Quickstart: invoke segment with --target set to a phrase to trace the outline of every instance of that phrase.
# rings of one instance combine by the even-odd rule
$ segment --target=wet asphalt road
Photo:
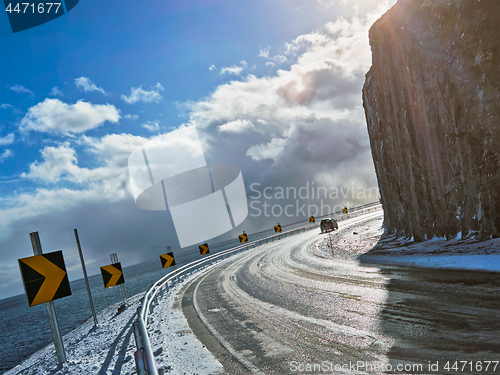
[[[361,265],[356,259],[326,259],[314,244],[325,236],[315,229],[238,255],[200,276],[190,284],[183,298],[183,310],[193,331],[222,364],[228,374],[324,374],[341,373],[380,374],[384,373],[469,374],[500,374],[500,273],[454,270],[437,270],[388,266]]]

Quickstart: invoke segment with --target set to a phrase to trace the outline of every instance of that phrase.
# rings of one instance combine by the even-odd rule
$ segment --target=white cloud
[[[2,163],[7,159],[11,157],[13,157],[14,153],[10,149],[6,149],[3,153],[0,154],[0,163]]]
[[[0,108],[5,109],[12,107],[12,105],[4,103],[0,105]]]
[[[139,101],[142,101],[147,103],[152,102],[159,102],[162,98],[160,92],[164,90],[163,86],[159,83],[153,87],[151,91],[147,91],[142,89],[142,85],[137,88],[132,88],[130,96],[121,95],[122,100],[130,104],[134,104]]]
[[[60,97],[64,96],[64,93],[57,87],[53,87],[50,93],[49,94],[49,95],[54,96],[60,96]]]
[[[233,133],[240,133],[248,129],[250,129],[254,128],[254,126],[251,121],[247,120],[242,120],[238,119],[238,120],[231,121],[219,126],[218,129],[220,132]]]
[[[340,186],[349,174],[357,174],[356,170],[372,170],[361,177],[371,184],[376,184],[365,121],[362,107],[361,92],[365,74],[372,62],[368,40],[368,28],[384,11],[379,9],[378,14],[371,14],[365,18],[354,18],[349,21],[342,19],[326,24],[323,28],[300,36],[283,47],[290,61],[295,61],[288,69],[278,70],[275,75],[258,78],[249,74],[240,81],[233,81],[218,87],[206,100],[190,104],[189,124],[197,125],[201,138],[206,140],[210,147],[206,158],[221,160],[232,160],[240,165],[249,173],[257,168],[272,168],[273,179],[298,184],[306,180],[326,180],[325,176],[332,175]],[[269,48],[261,48],[260,56],[266,58],[270,57]],[[281,54],[275,56],[276,61],[285,61]],[[293,170],[293,175],[286,174]]]
[[[279,167],[292,168],[300,166],[311,166],[315,172],[321,171],[326,167],[330,170],[335,170],[334,166],[357,159],[360,154],[367,157],[366,162],[370,165],[368,141],[365,130],[363,112],[360,107],[350,112],[347,117],[339,117],[335,120],[327,117],[310,116],[303,118],[298,118],[283,134],[283,138],[273,137],[269,142],[251,146],[246,153],[256,161],[268,159],[273,160],[273,165]]]
[[[21,129],[26,130],[33,130],[42,132],[67,134],[76,133],[80,133],[97,127],[108,121],[112,123],[117,123],[120,117],[119,112],[114,106],[109,104],[103,105],[95,105],[81,100],[74,104],[67,104],[57,99],[48,99],[30,108],[21,122]]]
[[[138,115],[132,114],[128,114],[124,116],[124,118],[134,120],[132,121],[136,121],[139,117]]]
[[[283,63],[289,60],[284,56],[282,55],[276,55],[274,56],[273,56],[272,60],[278,63]]]
[[[222,68],[220,74],[222,75],[228,73],[226,74],[241,75],[242,71],[247,68],[248,64],[245,60],[243,60],[239,63],[241,64],[240,66],[236,65],[229,67]]]
[[[170,142],[173,146],[172,153],[176,155],[175,148],[179,147],[195,150],[199,148],[198,138],[193,136],[192,127],[181,126],[169,133],[148,138],[126,134],[112,134],[99,138],[84,136],[74,141],[82,150],[79,156],[74,147],[68,142],[55,147],[47,146],[41,152],[42,160],[32,163],[29,168],[29,172],[21,175],[22,178],[34,180],[49,184],[52,188],[39,188],[32,192],[21,194],[6,198],[0,196],[0,238],[9,234],[14,223],[27,220],[48,214],[53,215],[84,204],[88,205],[93,204],[106,203],[106,207],[112,202],[127,200],[133,205],[133,198],[129,181],[128,166],[128,159],[131,153],[145,143],[151,140],[159,140],[162,144]],[[78,165],[79,157],[94,161],[94,167],[82,167]]]
[[[270,57],[270,48],[269,46],[264,49],[260,48],[259,54],[258,56],[266,59],[271,61],[266,62],[266,66],[271,66],[271,67],[277,64],[283,63],[289,60],[285,56],[281,55],[277,55]]]
[[[215,65],[211,65],[209,68],[210,71],[216,70],[216,69]]]
[[[78,205],[83,202],[96,199],[94,191],[86,191],[74,190],[63,188],[51,190],[43,188],[38,188],[35,192],[23,193],[15,196],[13,204],[10,208],[2,209],[0,217],[0,234],[6,235],[10,226],[17,221],[25,219],[32,218],[50,213],[57,213]]]
[[[32,163],[29,167],[29,172],[21,174],[22,178],[36,180],[57,185],[61,182],[69,182],[75,184],[75,188],[82,189],[95,192],[94,200],[101,200],[100,194],[105,190],[108,194],[112,194],[111,186],[120,198],[132,198],[128,179],[128,158],[133,151],[148,141],[157,139],[161,141],[178,145],[184,148],[193,148],[194,140],[191,133],[185,130],[186,126],[182,126],[168,133],[149,138],[127,134],[110,134],[100,138],[84,136],[73,142],[82,148],[81,155],[86,161],[93,160],[94,167],[82,167],[78,165],[79,156],[74,147],[68,142],[55,146],[48,146],[41,150],[42,160]]]
[[[0,146],[3,146],[12,144],[14,141],[14,133],[11,133],[4,137],[0,137]]]
[[[30,95],[30,96],[34,96],[35,94],[31,91],[28,89],[27,89],[21,85],[14,85],[16,86],[11,86],[10,89],[17,93],[22,94],[22,93],[26,93]]]
[[[19,220],[24,220],[41,215],[63,211],[82,204],[90,204],[98,202],[115,202],[127,199],[133,199],[130,188],[128,172],[128,158],[131,152],[145,143],[149,139],[128,134],[113,134],[98,138],[83,136],[77,143],[83,147],[82,155],[88,160],[94,159],[95,164],[93,168],[79,167],[78,162],[78,156],[75,149],[67,142],[56,147],[45,147],[41,152],[43,161],[30,164],[29,173],[22,173],[21,178],[36,180],[51,184],[51,188],[38,189],[33,192],[15,196],[10,198],[9,205],[12,209],[0,209],[0,217],[8,213],[12,215],[9,220],[5,219],[5,227],[0,232],[0,236],[8,232],[10,225]],[[26,210],[25,205],[34,206],[32,211]]]
[[[266,144],[261,144],[252,146],[247,150],[247,155],[252,157],[253,160],[260,161],[266,159],[278,159],[283,152],[286,145],[286,139],[282,138],[274,138]]]
[[[81,77],[74,80],[77,87],[81,88],[86,92],[99,91],[105,95],[108,95],[103,89],[96,86],[89,78],[85,77]]]
[[[231,67],[226,67],[221,69],[221,73],[220,74],[222,75],[227,73],[228,74],[240,75],[243,70],[243,67],[234,65]]]
[[[80,171],[88,171],[88,169],[82,169],[76,166],[77,161],[74,149],[70,148],[68,142],[64,146],[56,147],[46,147],[41,152],[44,162],[40,164],[36,162],[30,165],[30,173],[22,173],[21,177],[26,178],[43,180],[49,182],[56,182],[60,180],[62,176],[68,176],[70,180],[74,177],[78,175]]]
[[[141,137],[128,134],[110,134],[100,138],[95,138],[84,136],[82,138],[82,145],[87,146],[90,153],[94,154],[101,163],[109,167],[123,168],[127,168],[129,155],[138,147],[147,142],[150,138]]]
[[[385,8],[379,7],[377,11],[369,14],[364,18],[354,17],[349,21],[340,17],[336,22],[329,22],[323,30],[318,30],[312,33],[300,36],[290,43],[285,43],[285,54],[293,56],[298,56],[298,63],[307,66],[311,64],[317,65],[320,61],[329,65],[340,73],[345,77],[353,77],[361,71],[366,72],[369,68],[371,64],[371,54],[369,46],[367,34],[369,27],[383,12]]]
[[[282,184],[286,181],[287,186],[303,186],[304,181],[316,181],[324,186],[341,186],[354,180],[361,185],[376,185],[361,101],[361,89],[370,60],[367,32],[370,21],[360,19],[349,21],[344,32],[342,22],[329,24],[323,29],[298,38],[290,43],[290,56],[296,56],[296,62],[287,70],[279,70],[272,76],[258,78],[250,74],[240,81],[235,81],[221,85],[206,100],[185,104],[190,112],[187,126],[196,125],[207,159],[234,162],[245,170],[245,181],[260,181],[266,184]],[[15,222],[64,211],[82,204],[127,200],[133,202],[128,175],[127,161],[130,153],[150,139],[128,134],[113,134],[100,138],[84,136],[77,140],[54,147],[45,147],[41,152],[41,160],[30,165],[29,172],[22,177],[52,184],[52,189],[45,188],[7,198],[0,196],[0,202],[6,202],[0,210],[0,235],[7,232]],[[69,127],[55,124],[66,123],[59,117],[66,117],[76,109],[55,99],[49,99],[30,109],[23,122],[26,128],[60,129],[67,132]],[[183,139],[185,125],[166,136],[177,144],[190,144],[190,139]],[[48,103],[59,109],[57,116],[47,109]],[[78,164],[79,159],[86,161],[85,168]],[[116,121],[120,118],[114,106],[114,112]],[[76,128],[92,128],[85,125]],[[75,144],[79,146],[77,154]]]
[[[318,0],[317,0],[320,5],[326,9],[328,9],[333,5],[336,3],[334,1]],[[344,0],[344,4],[345,2],[345,0]]]
[[[28,173],[23,173],[21,177],[55,184],[61,181],[67,181],[75,184],[81,188],[94,191],[98,194],[102,193],[103,189],[107,190],[111,185],[119,189],[115,192],[122,197],[126,197],[128,180],[127,161],[130,153],[147,141],[147,138],[125,134],[112,134],[99,138],[95,138],[84,136],[77,142],[84,147],[84,155],[88,158],[89,154],[96,159],[96,168],[87,168],[78,166],[78,158],[75,149],[67,142],[56,147],[48,146],[41,151],[43,162],[35,162],[30,165]]]
[[[260,51],[258,56],[261,57],[268,59],[269,59],[270,48],[269,46],[264,49],[260,48],[259,47]]]
[[[160,130],[159,124],[157,121],[155,122],[150,121],[146,123],[141,126],[149,131],[154,132],[159,132]]]

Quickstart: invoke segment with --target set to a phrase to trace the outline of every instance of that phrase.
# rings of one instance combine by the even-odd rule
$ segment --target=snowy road
[[[476,243],[472,241],[430,241],[420,244],[388,239],[380,241],[382,216],[373,212],[363,217],[339,222],[339,230],[332,233],[333,255],[331,250],[329,236],[316,229],[296,235],[241,253],[189,276],[169,288],[148,320],[148,329],[153,351],[160,373],[209,375],[220,374],[377,374],[381,373],[426,374],[500,374],[500,272],[447,269],[430,269],[393,265],[360,264],[360,259],[406,262],[413,265],[415,255],[425,260],[422,264],[442,265],[461,254],[482,259],[483,263],[466,263],[459,266],[484,267],[483,262],[498,263],[500,239]],[[13,375],[59,375],[66,374],[131,375],[136,374],[133,357],[136,349],[131,326],[143,292],[129,299],[130,306],[121,313],[116,312],[118,305],[111,305],[99,313],[100,326],[94,330],[91,319],[63,337],[69,362],[59,367],[51,344],[8,372]],[[498,265],[488,264],[488,269],[498,269]]]
[[[225,368],[227,373],[289,374],[294,373],[415,373],[499,373],[500,365],[492,372],[500,357],[500,274],[486,271],[436,270],[389,266],[366,266],[359,263],[355,256],[340,252],[337,257],[328,256],[318,243],[326,236],[315,229],[238,255],[196,278],[187,288],[182,301],[183,310],[193,331]],[[343,240],[342,232],[358,227],[360,232],[365,224],[356,224],[359,218],[340,223],[339,231],[331,235],[334,248]],[[371,214],[372,221],[380,219]]]

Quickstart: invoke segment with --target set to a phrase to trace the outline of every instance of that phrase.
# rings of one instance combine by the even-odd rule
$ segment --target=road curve
[[[183,309],[193,331],[221,362],[228,373],[282,374],[319,373],[379,374],[386,373],[500,373],[500,365],[493,371],[494,361],[500,360],[500,319],[499,274],[486,272],[424,269],[389,266],[365,266],[353,259],[327,259],[315,246],[325,236],[315,229],[240,254],[203,274],[192,282],[184,295]],[[340,231],[363,225],[362,220],[380,219],[373,215],[340,223]],[[462,362],[457,363],[458,372],[452,368],[456,361],[467,361],[465,369]],[[486,372],[487,361],[493,361]],[[332,239],[335,248],[335,233]]]

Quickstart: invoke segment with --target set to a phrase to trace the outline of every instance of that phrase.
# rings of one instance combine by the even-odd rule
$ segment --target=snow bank
[[[379,215],[357,223],[339,222],[339,230],[332,233],[326,236],[322,241],[317,244],[317,250],[322,256],[353,260],[356,259],[362,262],[410,266],[495,271],[500,272],[500,238],[486,241],[477,241],[473,239],[462,239],[461,235],[449,241],[444,238],[435,238],[431,240],[417,243],[407,239],[398,238],[394,236],[383,238],[383,216]]]
[[[136,310],[144,293],[141,293],[128,299],[129,306],[120,313],[118,311],[121,303],[114,304],[109,306],[98,313],[99,326],[95,328],[92,317],[74,330],[63,337],[67,360],[62,366],[58,365],[53,343],[37,352],[19,365],[8,371],[6,375],[20,374],[25,375],[42,375],[49,374],[53,375],[72,374],[98,374],[102,375],[115,374],[135,374],[135,364],[133,356],[135,349],[135,343],[131,325],[136,319]]]

